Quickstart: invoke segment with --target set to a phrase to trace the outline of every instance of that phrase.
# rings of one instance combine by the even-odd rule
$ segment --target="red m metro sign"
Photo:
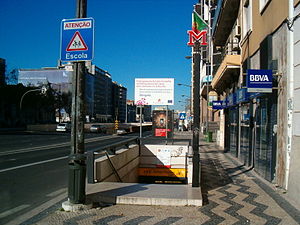
[[[193,46],[195,42],[199,42],[201,46],[206,46],[208,45],[207,40],[207,25],[205,22],[198,13],[194,11],[193,14],[192,30],[188,30],[187,32],[189,36],[189,42],[186,44],[189,46]]]
[[[187,32],[189,36],[189,43],[188,41],[187,45],[192,46],[193,46],[195,41],[200,41],[201,39],[200,45],[205,46],[207,46],[208,45],[207,40],[207,30],[203,30],[199,33],[198,34],[194,31],[192,30],[188,30]]]

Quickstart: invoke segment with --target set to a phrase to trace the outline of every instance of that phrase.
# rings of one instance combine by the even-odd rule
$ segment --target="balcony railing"
[[[214,39],[214,44],[217,46],[224,46],[233,27],[238,15],[240,0],[218,0],[214,18],[213,22],[212,31]]]
[[[236,23],[234,26],[234,28],[231,33],[226,42],[226,43],[219,53],[220,54],[215,54],[214,59],[214,63],[213,74],[216,74],[220,66],[224,60],[226,56],[231,55],[240,55],[239,40],[239,27]]]

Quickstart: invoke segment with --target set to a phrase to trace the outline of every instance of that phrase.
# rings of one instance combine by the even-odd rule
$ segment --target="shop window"
[[[243,7],[243,37],[245,37],[252,29],[252,0],[246,0]]]
[[[268,35],[260,44],[260,69],[272,69],[272,35]]]

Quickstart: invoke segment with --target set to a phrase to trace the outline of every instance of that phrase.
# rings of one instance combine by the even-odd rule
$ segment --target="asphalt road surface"
[[[0,220],[0,224],[6,224],[16,218],[21,217],[25,214],[35,213],[35,211],[46,209],[57,202],[63,200],[67,195],[68,169],[68,157],[70,153],[70,134],[62,133],[32,133],[21,132],[13,134],[0,135]],[[116,136],[97,134],[85,134],[85,151],[98,149],[102,146],[112,144],[125,139],[133,137],[131,136]]]

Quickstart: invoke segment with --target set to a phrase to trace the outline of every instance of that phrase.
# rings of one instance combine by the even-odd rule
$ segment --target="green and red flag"
[[[206,29],[207,25],[204,20],[200,17],[198,13],[194,11],[193,13],[193,17],[192,30],[197,34],[201,32],[201,30]]]

